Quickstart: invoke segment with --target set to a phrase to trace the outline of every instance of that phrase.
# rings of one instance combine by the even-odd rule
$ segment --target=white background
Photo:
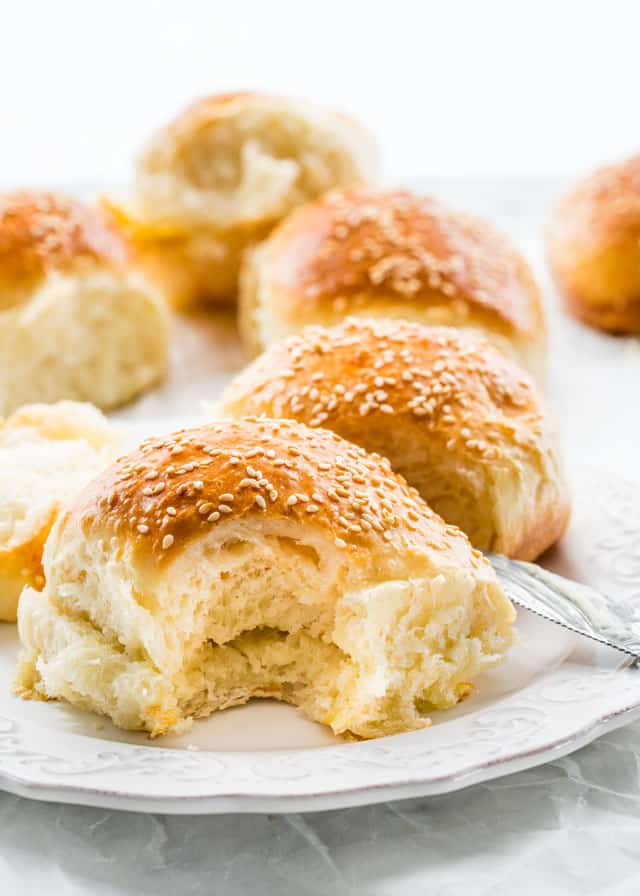
[[[362,118],[381,137],[386,171],[392,178],[534,173],[572,175],[640,148],[640,4],[634,0],[459,0],[363,2],[356,0],[223,0],[131,0],[83,0],[0,2],[0,186],[116,182],[127,178],[132,157],[149,131],[195,96],[224,89],[252,88],[296,94],[344,108]]]

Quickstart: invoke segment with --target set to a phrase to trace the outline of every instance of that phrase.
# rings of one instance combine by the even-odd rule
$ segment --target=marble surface
[[[513,894],[635,894],[640,892],[640,722],[606,736],[573,755],[541,767],[442,797],[387,803],[378,806],[305,815],[268,816],[174,817],[131,814],[33,802],[0,792],[0,894],[141,894],[264,894],[418,894],[498,896]],[[552,359],[548,390],[569,462],[600,466],[631,479],[640,480],[637,464],[639,438],[640,343],[606,338],[580,327],[560,313],[544,268],[540,235],[549,200],[560,184],[533,180],[428,183],[451,201],[491,216],[520,244],[535,265],[549,303]],[[199,414],[202,400],[211,400],[226,367],[238,364],[241,356],[230,338],[221,368],[204,365],[187,377],[179,358],[191,356],[204,330],[185,327],[183,354],[175,359],[175,375],[190,383],[188,398],[175,398],[176,408],[185,418]],[[163,396],[148,396],[138,409],[119,416],[125,421],[156,416]]]
[[[0,796],[0,893],[23,894],[178,896],[189,894],[258,894],[262,896],[317,894],[376,894],[382,896],[421,894],[491,896],[558,894],[570,896],[637,894],[640,887],[640,791],[638,780],[640,725],[608,735],[571,757],[491,783],[441,797],[309,815],[192,817],[144,816],[29,802],[12,796]]]

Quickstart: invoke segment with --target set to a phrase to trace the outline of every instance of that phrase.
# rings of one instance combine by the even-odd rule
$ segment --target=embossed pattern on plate
[[[120,731],[90,715],[62,705],[24,702],[8,694],[18,644],[13,626],[0,628],[0,786],[26,796],[118,808],[168,812],[281,811],[326,809],[403,797],[445,792],[538,764],[581,747],[603,733],[640,716],[640,672],[625,666],[614,652],[582,640],[525,612],[519,615],[520,640],[504,664],[479,680],[476,694],[452,711],[435,715],[431,729],[362,743],[342,743],[322,727],[307,721],[294,709],[263,700],[196,723],[187,736],[150,742],[144,736]],[[640,487],[589,469],[576,480],[574,520],[563,542],[545,557],[545,565],[632,603],[638,600],[640,569]]]

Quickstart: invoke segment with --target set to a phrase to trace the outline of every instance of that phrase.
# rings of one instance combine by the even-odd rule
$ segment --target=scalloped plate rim
[[[598,648],[584,659],[570,651],[559,663],[528,684],[457,719],[452,739],[441,734],[428,743],[420,732],[350,745],[340,744],[300,751],[283,749],[240,754],[222,750],[193,753],[172,747],[160,748],[94,738],[92,750],[81,733],[62,734],[57,755],[37,746],[33,731],[56,736],[56,729],[41,728],[38,723],[5,716],[0,707],[0,789],[28,798],[112,809],[173,814],[268,813],[319,811],[365,805],[390,800],[439,795],[544,764],[586,746],[599,737],[640,718],[640,670],[631,668],[628,660],[615,663],[606,648]],[[588,496],[592,506],[599,487],[606,497],[610,523],[618,551],[629,542],[628,506],[632,491],[640,494],[640,485],[592,467],[585,469],[591,486]],[[590,534],[585,544],[583,529],[595,521],[585,514],[579,521],[577,536],[569,534],[568,551],[571,559],[573,538],[577,537],[579,553],[596,544]],[[155,776],[154,786],[145,792],[144,774]],[[51,780],[55,775],[75,775],[75,782]],[[604,576],[615,587],[613,573],[607,566]],[[102,787],[108,773],[121,777]],[[637,540],[634,514],[630,544]],[[595,516],[599,539],[602,534],[601,517]],[[289,785],[278,790],[278,777]]]
[[[134,812],[155,812],[163,814],[211,814],[250,813],[277,814],[296,812],[324,811],[375,804],[380,802],[441,795],[539,766],[564,757],[588,745],[597,739],[640,718],[640,698],[628,707],[607,713],[573,734],[546,745],[517,753],[507,758],[491,760],[453,774],[427,780],[419,777],[395,783],[374,784],[301,795],[225,793],[181,796],[137,795],[116,789],[67,785],[47,785],[0,770],[0,789],[18,796],[30,799]]]

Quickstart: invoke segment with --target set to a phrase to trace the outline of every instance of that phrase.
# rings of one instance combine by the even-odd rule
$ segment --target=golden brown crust
[[[620,164],[602,168],[581,182],[557,203],[548,228],[548,255],[554,278],[571,312],[589,325],[612,332],[640,333],[640,154]]]
[[[467,564],[470,548],[467,539],[457,528],[445,525],[405,481],[391,472],[388,460],[367,453],[326,430],[313,430],[291,420],[246,419],[238,422],[224,422],[146,441],[138,450],[119,461],[88,487],[71,512],[86,532],[99,530],[131,545],[134,551],[157,561],[169,560],[191,540],[204,535],[220,522],[256,517],[296,522],[321,528],[341,549],[375,547],[384,551],[409,553],[427,559],[432,552],[453,551]],[[481,555],[472,551],[472,563],[483,563]]]
[[[366,446],[366,435],[376,423],[386,428],[398,425],[416,427],[416,435],[427,429],[431,438],[442,437],[448,449],[491,463],[501,456],[504,430],[518,425],[530,440],[543,435],[544,418],[538,393],[530,377],[480,338],[451,328],[431,328],[400,320],[350,318],[332,328],[310,327],[272,347],[235,378],[223,399],[222,411],[260,416],[289,417],[312,427],[325,427]],[[487,429],[483,440],[477,437],[482,428]]]
[[[44,192],[22,191],[0,195],[0,310],[29,292],[48,274],[55,271],[68,271],[87,263],[117,266],[124,264],[128,258],[129,248],[125,239],[100,211],[74,199]]]
[[[279,226],[270,239],[267,259],[269,288],[279,303],[286,304],[289,317],[313,323],[318,308],[337,305],[344,314],[356,309],[359,303],[391,298],[420,305],[458,305],[461,317],[473,312],[487,316],[511,333],[534,336],[543,325],[539,293],[526,262],[489,223],[471,216],[453,212],[433,198],[419,198],[405,191],[383,192],[364,188],[330,192],[319,200],[296,211]]]
[[[560,500],[550,507],[548,505],[546,513],[536,516],[532,515],[527,525],[522,531],[520,539],[515,543],[509,552],[509,556],[525,561],[532,562],[537,560],[563,536],[569,524],[571,516],[571,504],[568,492],[565,492]]]
[[[264,239],[273,227],[271,221],[263,226],[239,227],[215,233],[203,227],[193,227],[190,232],[147,228],[128,213],[126,209],[106,197],[101,197],[100,205],[128,238],[136,254],[136,261],[151,283],[155,283],[174,308],[186,308],[195,304],[210,302],[222,305],[235,303],[239,270],[248,241]]]
[[[18,545],[14,545],[8,550],[0,550],[0,579],[3,592],[0,601],[0,606],[6,597],[4,590],[12,590],[18,595],[24,586],[28,585],[40,589],[44,583],[44,574],[42,564],[42,556],[45,543],[59,512],[59,506],[53,506],[37,531],[31,532],[27,540]],[[0,613],[0,619],[8,618]],[[12,618],[15,620],[15,610]]]
[[[499,547],[486,542],[476,544],[483,549],[497,549],[523,559],[534,559],[563,533],[568,518],[569,502],[555,462],[552,436],[539,393],[528,375],[477,335],[450,328],[432,328],[400,320],[351,318],[331,328],[306,327],[301,334],[274,345],[236,377],[223,397],[219,410],[223,415],[236,418],[248,415],[296,419],[312,428],[325,427],[368,450],[388,454],[395,469],[419,487],[427,501],[452,522],[462,525],[455,504],[446,513],[429,489],[439,489],[437,471],[453,456],[459,468],[473,471],[473,480],[491,479],[495,469],[511,470],[508,481],[519,483],[522,477],[549,477],[557,500],[533,501],[525,517],[515,515]],[[530,473],[522,473],[522,463],[534,466]]]

